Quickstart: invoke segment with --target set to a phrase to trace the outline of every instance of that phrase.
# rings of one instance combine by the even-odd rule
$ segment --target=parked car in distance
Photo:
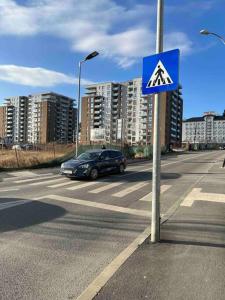
[[[225,146],[221,146],[220,145],[219,150],[225,150]]]
[[[97,150],[93,150],[87,151],[83,153],[76,158],[76,157],[70,160],[65,162],[61,165],[60,174],[66,176],[70,178],[76,178],[85,177],[89,178],[93,180],[97,179],[100,174],[108,174],[113,172],[124,173],[127,165],[126,159],[124,155],[120,151],[108,149],[101,149]]]

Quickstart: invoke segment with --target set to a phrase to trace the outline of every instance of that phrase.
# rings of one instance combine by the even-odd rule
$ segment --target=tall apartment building
[[[183,142],[196,143],[208,144],[212,143],[225,144],[225,110],[223,114],[224,115],[219,116],[214,112],[207,112],[201,117],[195,117],[187,119],[183,121],[183,139],[182,137]]]
[[[92,85],[87,86],[86,91],[86,96],[82,98],[82,105],[81,128],[81,143],[90,143],[90,141],[96,142],[100,141],[108,143],[112,143],[117,141],[117,125],[118,119],[123,119],[125,116],[125,108],[124,104],[126,96],[126,87],[119,83],[105,82],[107,83],[103,83]]]
[[[151,96],[142,96],[141,91],[141,79],[138,78],[131,81],[119,83],[108,82],[87,86],[86,91],[86,96],[82,98],[81,138],[81,143],[100,142],[112,143],[121,142],[132,144],[145,143],[150,140],[151,116]]]
[[[12,97],[5,99],[5,105],[1,107],[0,126],[0,136],[14,143],[23,143],[27,141],[27,112],[28,98],[24,96],[15,96],[17,97]]]
[[[181,84],[177,90],[169,92],[162,93],[160,101],[160,140],[161,146],[166,148],[173,147],[177,147],[181,146],[182,140],[182,124],[183,108],[182,89]],[[153,112],[154,110],[154,100],[153,102]],[[152,143],[154,142],[152,137]],[[153,126],[154,128],[154,121]],[[153,118],[154,120],[154,115]]]
[[[120,141],[133,145],[141,144],[146,145],[152,143],[153,113],[154,99],[154,95],[142,95],[142,81],[140,77],[129,81],[120,83],[102,83],[86,87],[86,96],[82,98],[81,136],[81,143],[99,142],[114,143]],[[160,118],[161,126],[161,145],[168,147],[171,145],[181,145],[183,102],[181,95],[181,85],[176,91],[164,93],[161,102],[161,114]],[[119,133],[121,129],[122,135]]]
[[[45,144],[50,142],[55,141],[62,143],[72,142],[74,135],[76,123],[76,110],[73,106],[74,100],[68,97],[51,92],[36,94],[29,96],[28,109],[28,127],[27,136],[28,142],[35,143]]]
[[[145,145],[150,144],[151,140],[152,122],[152,115],[153,95],[142,95],[142,78],[137,78],[124,83],[126,86],[126,99],[125,103],[126,109],[125,120],[125,138],[127,143],[131,145],[136,145],[140,143]]]
[[[13,143],[38,143],[43,144],[55,141],[62,143],[72,142],[74,139],[76,127],[76,110],[74,107],[74,100],[65,96],[50,92],[31,95],[27,97],[23,96],[13,97],[6,99],[5,105],[0,108],[0,137],[7,139]]]
[[[0,109],[0,141],[6,137],[6,108],[5,106],[1,106]]]

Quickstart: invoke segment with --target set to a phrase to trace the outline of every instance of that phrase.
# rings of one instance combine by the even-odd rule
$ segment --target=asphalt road
[[[100,178],[96,182],[71,180],[60,176],[57,169],[18,172],[1,174],[0,191],[0,299],[8,300],[21,299],[55,299],[76,299],[96,277],[106,267],[127,247],[140,235],[150,223],[151,199],[151,163],[145,162],[137,164],[130,165],[124,175],[113,175]],[[219,169],[225,154],[222,150],[210,152],[193,153],[167,157],[162,160],[161,191],[161,213],[164,217],[169,216],[178,208],[186,196],[196,185],[204,179],[206,184],[215,178],[215,173],[211,173],[212,167],[217,166],[218,173],[223,174],[225,169]],[[208,192],[225,193],[215,185],[210,185]]]

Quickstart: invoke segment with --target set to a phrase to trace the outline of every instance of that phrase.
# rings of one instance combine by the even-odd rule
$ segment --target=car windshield
[[[77,160],[94,160],[98,159],[100,154],[102,153],[100,152],[86,152],[84,153],[83,153],[77,157]]]

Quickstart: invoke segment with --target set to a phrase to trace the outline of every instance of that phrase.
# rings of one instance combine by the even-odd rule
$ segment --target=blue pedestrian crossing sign
[[[170,91],[178,89],[179,79],[179,49],[169,51],[165,52],[143,58],[143,65],[142,88],[142,94],[146,95],[147,94],[152,94],[166,91]]]

